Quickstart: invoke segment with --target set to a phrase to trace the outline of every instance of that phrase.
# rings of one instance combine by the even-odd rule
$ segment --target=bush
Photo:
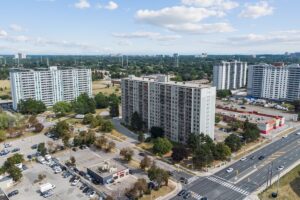
[[[166,138],[158,138],[154,140],[153,151],[156,154],[162,155],[167,153],[171,150],[173,146],[171,142]]]

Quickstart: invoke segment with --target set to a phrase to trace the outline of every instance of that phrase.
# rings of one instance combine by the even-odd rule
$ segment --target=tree
[[[2,142],[6,140],[7,136],[6,131],[2,130],[0,130],[0,142]]]
[[[242,124],[238,121],[231,121],[229,124],[230,128],[231,126],[232,131],[236,131],[240,128],[242,128]]]
[[[156,138],[154,141],[153,148],[153,152],[156,154],[162,155],[167,153],[171,150],[173,146],[171,142],[166,138]]]
[[[134,112],[131,117],[131,127],[133,130],[134,131],[141,131],[143,128],[143,122],[141,116],[137,113],[139,112]]]
[[[148,185],[146,180],[143,178],[139,178],[141,179],[138,179],[136,183],[135,183],[131,189],[126,192],[126,196],[129,197],[131,198],[129,199],[138,199],[144,195],[144,193],[146,193],[148,189]]]
[[[140,142],[144,142],[145,141],[145,137],[143,133],[139,133],[138,136],[138,141]]]
[[[53,111],[55,112],[56,116],[60,116],[58,117],[64,116],[72,111],[72,107],[71,103],[63,101],[62,101],[55,103],[53,106]]]
[[[111,141],[108,143],[107,151],[110,152],[113,150],[116,146],[115,142]]]
[[[152,161],[151,158],[146,155],[145,155],[143,159],[141,160],[140,165],[141,169],[145,169],[150,167],[152,165]]]
[[[29,126],[27,127],[31,127],[34,126],[37,122],[38,124],[38,121],[36,117],[36,115],[31,115],[28,120]]]
[[[73,108],[75,112],[75,113],[80,114],[95,113],[96,105],[94,99],[89,97],[87,93],[82,93],[84,94],[79,95],[72,103]]]
[[[151,127],[150,131],[152,139],[153,138],[155,138],[162,137],[160,138],[164,137],[164,131],[161,127],[157,127],[153,126],[154,127]]]
[[[108,120],[104,120],[106,121],[103,121],[101,127],[100,126],[100,131],[107,132],[111,132],[113,129],[114,128],[112,122]]]
[[[122,158],[128,162],[131,161],[132,157],[134,153],[133,150],[127,147],[122,149],[121,148],[120,155],[124,157]]]
[[[97,139],[96,140],[94,144],[98,149],[101,149],[106,148],[108,140],[103,136],[101,136]]]
[[[173,161],[178,162],[179,162],[188,157],[189,154],[187,149],[183,146],[177,146],[172,149],[172,153],[171,158],[172,156]]]
[[[5,112],[0,112],[0,129],[6,129],[14,126],[16,121],[17,120],[13,117],[9,115]]]
[[[40,133],[44,128],[43,124],[39,123],[36,123],[34,126],[34,132],[36,133]]]
[[[41,153],[42,156],[45,156],[47,153],[47,148],[45,147],[45,143],[43,142],[39,144],[38,145],[37,151]]]
[[[260,137],[260,133],[259,129],[248,129],[246,130],[241,134],[246,142],[252,142],[256,140]]]
[[[169,173],[166,171],[158,167],[157,167],[154,163],[148,171],[148,176],[151,181],[153,181],[157,182],[160,187],[164,181],[165,185],[168,185]]]
[[[213,154],[214,155],[214,159],[219,160],[226,160],[231,154],[231,150],[226,144],[222,143],[217,143],[215,146]]]
[[[233,134],[229,135],[225,140],[225,144],[230,148],[232,152],[235,152],[239,150],[242,146],[241,140],[237,135]]]
[[[203,144],[207,144],[211,150],[212,149],[214,148],[214,143],[212,139],[207,135],[202,134],[204,133],[198,134],[191,133],[190,135],[189,133],[189,136],[187,140],[187,146],[190,147],[193,152],[201,145]]]
[[[54,127],[52,130],[53,133],[58,137],[62,138],[66,137],[70,137],[70,128],[69,124],[65,121],[59,121]]]
[[[70,162],[72,165],[73,166],[77,165],[76,164],[76,160],[74,156],[71,156],[70,158]]]
[[[19,111],[23,114],[34,114],[34,115],[42,113],[46,111],[46,107],[44,103],[41,101],[32,99],[29,99],[25,100],[21,100],[18,105],[18,107]]]
[[[193,163],[195,167],[200,168],[200,169],[209,165],[214,159],[212,151],[209,146],[210,145],[205,144],[201,144],[195,151],[193,155]]]
[[[231,91],[229,90],[218,90],[217,93],[217,97],[221,98],[225,98],[232,95]]]
[[[84,124],[90,124],[94,118],[93,114],[89,113],[87,114],[85,114],[83,119],[82,122]]]
[[[109,108],[111,118],[112,117],[118,117],[119,115],[119,105],[116,101],[112,101],[114,102],[111,102]]]
[[[109,98],[102,93],[100,91],[94,98],[95,100],[97,110],[98,109],[107,108],[109,105]]]
[[[215,118],[215,123],[218,124],[221,120],[222,119],[220,115],[216,115]]]
[[[21,170],[17,167],[15,166],[11,166],[7,171],[10,177],[12,177],[13,181],[16,181],[14,182],[18,181],[22,178],[22,174]]]

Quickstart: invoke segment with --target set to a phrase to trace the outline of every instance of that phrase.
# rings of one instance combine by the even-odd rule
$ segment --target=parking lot
[[[49,166],[40,164],[35,162],[31,162],[33,163],[27,165],[28,169],[23,172],[23,176],[22,181],[15,186],[8,190],[5,190],[6,194],[14,190],[19,190],[19,194],[10,199],[17,200],[34,200],[45,199],[40,193],[39,189],[41,184],[48,183],[48,182],[56,186],[54,190],[54,195],[46,199],[53,200],[72,200],[76,199],[81,200],[85,200],[90,199],[90,197],[82,193],[83,192],[79,189],[81,185],[80,183],[73,187],[69,181],[70,177],[68,178],[63,178],[61,173],[55,174]],[[45,179],[40,182],[35,183],[38,178],[38,174],[46,175]]]

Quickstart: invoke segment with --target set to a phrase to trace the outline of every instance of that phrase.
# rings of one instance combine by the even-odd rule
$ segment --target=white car
[[[281,137],[284,138],[282,139],[289,137],[286,135]]]
[[[71,184],[72,186],[76,186],[79,182],[79,179],[75,179]]]
[[[91,198],[97,197],[96,196],[96,192],[94,191],[92,191],[89,196]]]
[[[279,167],[278,165],[277,170],[280,171],[284,169],[284,166],[282,165],[280,166]]]
[[[59,167],[54,167],[54,172],[57,173],[61,173],[62,171],[63,170]]]
[[[225,171],[227,171],[227,173],[231,173],[233,170],[233,168],[229,168]]]
[[[296,135],[300,135],[300,132],[297,132]]]
[[[246,161],[247,159],[248,158],[244,157],[239,160],[241,161]]]

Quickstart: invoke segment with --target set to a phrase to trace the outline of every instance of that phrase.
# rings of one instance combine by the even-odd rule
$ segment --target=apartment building
[[[299,64],[285,65],[282,63],[277,63],[273,65],[267,64],[261,64],[249,66],[248,80],[247,91],[248,95],[253,97],[284,101],[292,101],[300,99],[300,68]]]
[[[18,103],[23,99],[33,99],[40,100],[45,103],[46,106],[51,106],[60,101],[69,101],[73,100],[81,94],[86,93],[91,96],[92,94],[91,73],[91,69],[74,69],[74,68],[58,70],[56,66],[53,66],[48,69],[41,70],[15,69],[11,69],[10,74],[11,90],[13,102],[13,109],[17,110]]]
[[[127,78],[122,79],[121,85],[122,89],[122,119],[125,124],[130,125],[131,121],[131,117],[134,112],[138,112],[144,123],[145,128],[149,130],[152,126],[160,127],[164,129],[166,135],[170,140],[185,143],[190,133],[203,133],[209,135],[213,140],[214,136],[215,106],[216,88],[211,86],[188,83],[168,81],[168,77],[164,75],[157,76],[156,79],[141,77],[136,77],[131,75]]]
[[[214,65],[213,70],[213,86],[215,86],[217,90],[222,90],[227,89],[232,90],[241,88],[246,86],[247,70],[247,62],[233,61],[228,62],[224,61],[223,60],[220,64]]]

